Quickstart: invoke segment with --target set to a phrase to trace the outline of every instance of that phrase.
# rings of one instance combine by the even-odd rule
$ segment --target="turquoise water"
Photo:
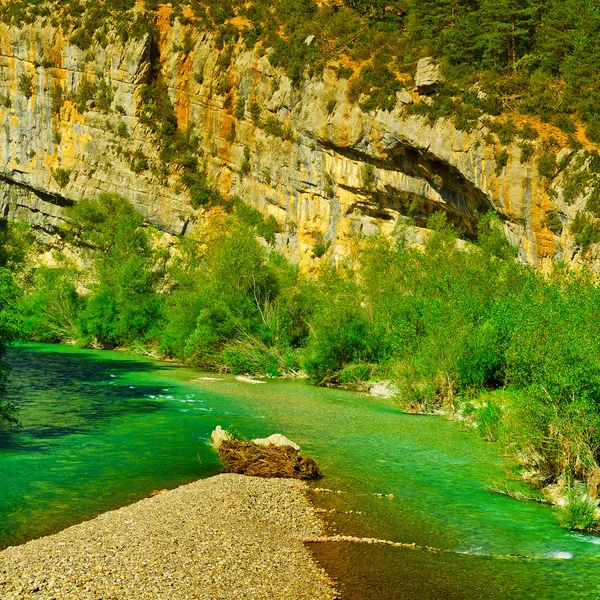
[[[301,381],[271,380],[256,386],[230,377],[204,373],[122,353],[84,350],[52,345],[29,345],[11,349],[7,358],[13,367],[9,394],[22,405],[22,430],[0,433],[0,548],[24,542],[149,495],[153,490],[172,487],[219,472],[218,456],[207,441],[215,426],[232,424],[252,438],[279,431],[298,442],[319,463],[326,477],[316,485],[351,493],[345,494],[313,494],[315,504],[338,511],[328,517],[330,531],[432,546],[450,551],[445,554],[352,544],[311,544],[319,561],[341,582],[345,598],[600,598],[600,539],[560,530],[550,507],[517,501],[485,492],[487,483],[506,479],[504,463],[496,445],[486,443],[441,418],[400,414],[393,403],[347,392],[312,387]],[[393,494],[394,499],[375,497],[372,493]],[[511,560],[499,559],[496,555],[519,555]]]

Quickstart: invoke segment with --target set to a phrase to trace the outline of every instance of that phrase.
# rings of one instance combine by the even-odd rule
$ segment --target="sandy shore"
[[[335,594],[324,571],[314,563],[302,540],[319,536],[321,525],[305,495],[304,483],[288,480],[269,480],[226,474],[196,482],[105,514],[51,536],[0,552],[0,598],[128,600],[145,599],[175,600],[196,598],[307,599],[333,598]]]

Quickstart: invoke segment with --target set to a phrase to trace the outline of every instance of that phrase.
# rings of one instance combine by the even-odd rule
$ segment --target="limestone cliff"
[[[469,234],[475,234],[477,218],[491,208],[500,213],[511,241],[520,248],[521,259],[537,265],[554,258],[572,260],[577,253],[566,226],[559,236],[546,227],[548,213],[554,211],[564,226],[582,206],[565,204],[552,188],[560,185],[560,172],[553,182],[539,176],[535,160],[521,164],[519,146],[509,145],[503,166],[497,166],[497,148],[482,124],[469,133],[457,130],[451,119],[441,118],[431,124],[425,117],[413,114],[406,107],[420,98],[414,90],[400,92],[393,111],[364,112],[347,98],[348,80],[339,79],[332,68],[294,87],[284,73],[271,66],[263,48],[238,44],[219,50],[211,33],[194,31],[192,48],[185,48],[186,29],[177,19],[172,25],[162,12],[159,17],[160,40],[116,41],[84,51],[68,43],[57,28],[40,23],[22,28],[0,25],[0,207],[5,218],[26,218],[50,242],[61,219],[62,207],[104,191],[117,192],[130,199],[148,220],[170,233],[184,233],[202,217],[203,209],[194,210],[175,170],[164,171],[155,135],[139,119],[144,108],[139,91],[158,74],[166,82],[180,129],[193,126],[200,138],[199,153],[213,184],[224,194],[237,194],[267,215],[273,215],[280,225],[277,244],[292,259],[310,266],[316,242],[330,243],[333,257],[344,258],[353,234],[393,230],[398,218],[411,212],[418,226],[424,226],[426,216],[440,207]],[[82,106],[79,91],[85,83],[108,84],[103,103],[90,98]],[[415,240],[424,232],[415,226]]]

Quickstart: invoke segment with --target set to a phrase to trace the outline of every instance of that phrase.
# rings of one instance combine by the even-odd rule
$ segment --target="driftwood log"
[[[226,473],[232,473],[269,478],[289,478],[306,480],[322,477],[322,473],[313,459],[301,456],[297,450],[289,446],[260,446],[248,441],[229,440],[222,443],[219,447],[219,453],[222,464],[222,471]]]

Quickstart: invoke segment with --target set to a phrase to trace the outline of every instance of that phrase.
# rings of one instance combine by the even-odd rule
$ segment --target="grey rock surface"
[[[415,77],[415,85],[418,92],[424,94],[430,93],[432,92],[443,83],[444,79],[440,65],[431,57],[425,57],[418,61]]]

